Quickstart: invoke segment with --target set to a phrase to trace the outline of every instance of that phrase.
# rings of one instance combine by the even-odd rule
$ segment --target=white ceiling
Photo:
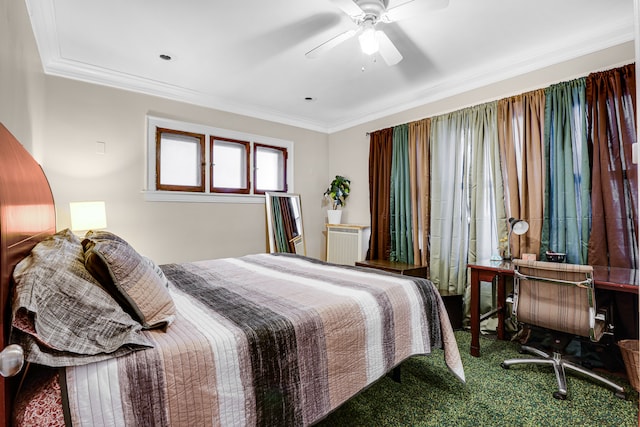
[[[330,0],[26,0],[45,73],[154,95],[324,132],[333,132],[435,100],[632,40],[634,36],[634,0],[450,0],[447,8],[419,13],[397,22],[379,24],[405,58],[397,65],[387,66],[377,53],[372,58],[360,52],[357,38],[350,39],[316,59],[305,58],[305,53],[339,33],[354,28],[355,23]],[[400,5],[408,0],[389,0],[389,7]],[[159,59],[160,54],[171,55],[172,61]],[[413,0],[417,4],[430,0]]]

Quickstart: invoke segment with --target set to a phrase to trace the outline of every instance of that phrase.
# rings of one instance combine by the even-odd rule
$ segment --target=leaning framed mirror
[[[306,245],[304,237],[301,204],[300,195],[291,193],[279,193],[267,192],[265,195],[265,202],[267,222],[267,229],[269,245],[269,252],[273,253],[278,252],[293,253],[306,256]]]

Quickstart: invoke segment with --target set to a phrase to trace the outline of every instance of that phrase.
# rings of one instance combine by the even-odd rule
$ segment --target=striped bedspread
[[[171,283],[170,290],[177,308],[177,318],[167,331],[146,332],[156,346],[126,356],[84,366],[67,368],[62,383],[69,416],[74,426],[114,425],[119,426],[233,426],[237,425],[300,426],[316,422],[411,355],[430,353],[433,348],[443,348],[447,364],[453,374],[451,379],[464,381],[464,373],[454,336],[440,296],[431,283],[425,280],[327,264],[299,256],[261,254],[242,257],[161,266]]]

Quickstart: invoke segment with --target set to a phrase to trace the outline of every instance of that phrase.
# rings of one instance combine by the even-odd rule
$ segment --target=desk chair
[[[607,332],[606,311],[596,312],[594,286],[592,275],[594,269],[590,266],[513,259],[515,277],[512,313],[519,323],[553,330],[569,336],[587,337],[595,343]],[[622,387],[595,373],[562,358],[560,344],[563,340],[555,339],[556,345],[552,355],[533,347],[522,345],[520,353],[527,353],[540,357],[504,360],[500,365],[506,369],[515,364],[532,364],[551,365],[554,369],[559,389],[553,393],[554,398],[562,400],[566,399],[567,389],[565,370],[578,372],[614,390],[616,396],[625,400],[626,394]]]

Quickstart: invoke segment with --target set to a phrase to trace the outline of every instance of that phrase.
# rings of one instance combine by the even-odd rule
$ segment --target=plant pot
[[[342,211],[340,210],[329,210],[327,211],[327,215],[328,223],[331,224],[340,224],[341,222]]]

